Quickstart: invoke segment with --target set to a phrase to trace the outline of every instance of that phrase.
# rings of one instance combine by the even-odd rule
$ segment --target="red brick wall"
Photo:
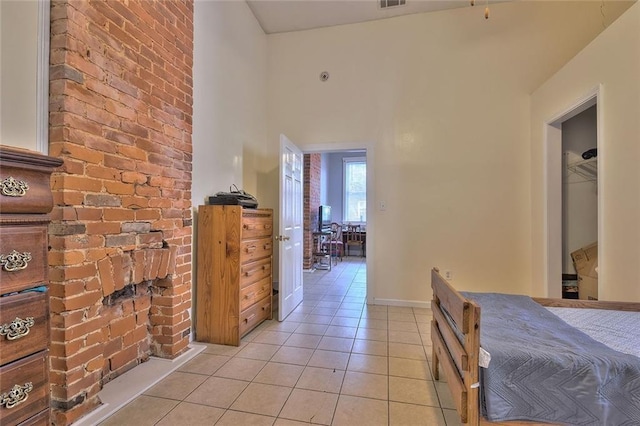
[[[320,204],[321,196],[320,192],[321,186],[321,154],[304,154],[304,182],[303,186],[304,210],[304,229],[303,268],[310,269],[313,265],[313,260],[312,256],[313,248],[313,239],[312,232],[317,229],[318,221],[318,208]]]
[[[103,384],[154,355],[171,359],[186,350],[190,334],[192,220],[191,216],[193,15],[192,0],[153,1],[53,0],[51,7],[50,155],[64,158],[64,166],[52,178],[55,204],[50,231],[50,270],[52,322],[51,363],[52,400],[55,424],[70,424],[100,403],[96,395]]]

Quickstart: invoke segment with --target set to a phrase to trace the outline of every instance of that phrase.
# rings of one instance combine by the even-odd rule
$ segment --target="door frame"
[[[543,162],[544,172],[544,221],[543,225],[544,235],[543,249],[544,253],[544,286],[547,297],[556,298],[562,298],[562,168],[562,135],[561,124],[591,107],[597,104],[597,134],[598,168],[597,188],[598,196],[597,206],[598,246],[599,251],[606,250],[606,242],[603,230],[603,186],[601,177],[606,173],[603,166],[604,162],[599,160],[607,154],[603,149],[603,128],[602,85],[598,85],[587,92],[561,111],[544,122]],[[605,282],[603,278],[606,274],[606,269],[599,264],[598,269],[599,282]]]
[[[338,142],[332,143],[312,144],[301,147],[304,154],[319,153],[353,150],[366,151],[367,175],[366,181],[367,187],[366,193],[367,197],[367,230],[366,247],[365,251],[368,255],[365,259],[366,264],[367,286],[366,285],[367,293],[366,299],[368,304],[373,304],[375,299],[375,277],[373,273],[373,258],[375,251],[370,249],[375,246],[375,222],[376,214],[374,198],[374,185],[375,143],[371,142]]]

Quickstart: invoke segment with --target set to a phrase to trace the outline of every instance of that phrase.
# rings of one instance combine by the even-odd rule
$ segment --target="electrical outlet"
[[[385,211],[387,207],[387,205],[386,201],[380,201],[379,203],[379,207],[380,211]]]
[[[448,280],[452,280],[453,278],[453,274],[451,270],[448,270],[444,271],[444,278]]]

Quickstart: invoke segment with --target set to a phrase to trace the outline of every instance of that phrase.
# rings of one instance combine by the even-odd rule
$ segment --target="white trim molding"
[[[603,89],[601,84],[590,90],[544,122],[543,139],[544,216],[543,220],[544,234],[544,276],[546,297],[561,298],[562,254],[562,182],[561,169],[562,145],[562,123],[577,115],[591,107],[597,105],[597,147],[599,159],[605,152],[603,140],[603,105],[602,101]],[[598,196],[598,231],[599,251],[603,249],[603,230],[602,210],[603,188],[601,176],[605,176],[605,171],[599,166],[605,162],[599,161],[597,186]],[[599,265],[598,274],[601,279],[604,271]]]
[[[49,148],[48,132],[49,126],[49,85],[50,31],[50,0],[38,0],[38,24],[37,49],[36,94],[36,149],[44,154],[48,154]]]

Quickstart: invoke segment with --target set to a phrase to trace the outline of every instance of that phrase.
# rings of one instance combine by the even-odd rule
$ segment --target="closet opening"
[[[598,193],[597,189],[598,175],[597,129],[597,105],[593,105],[584,111],[561,123],[562,137],[562,281],[562,298],[597,299],[597,254],[598,232]]]
[[[600,208],[601,196],[599,158],[603,155],[601,132],[602,112],[598,104],[599,86],[546,124],[545,132],[546,224],[546,292],[548,297],[563,298],[597,299],[598,289],[598,274],[602,272],[598,267],[598,247],[602,248]]]

